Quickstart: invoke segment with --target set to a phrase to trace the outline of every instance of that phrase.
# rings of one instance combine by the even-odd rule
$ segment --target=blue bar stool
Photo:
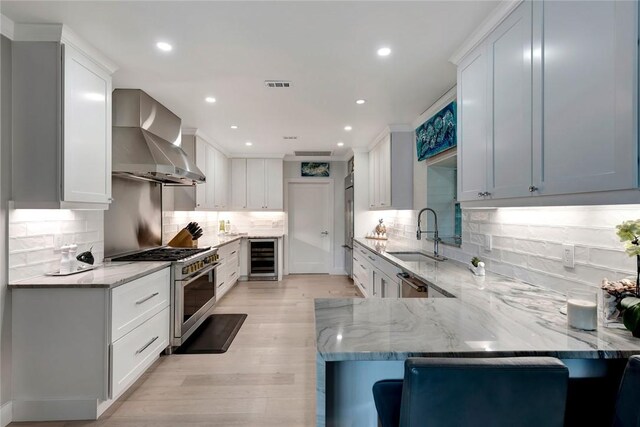
[[[383,380],[374,384],[373,393],[380,426],[385,427],[557,427],[563,426],[564,422],[568,380],[568,369],[559,359],[545,357],[522,357],[518,358],[409,358],[405,363],[404,380]]]
[[[640,426],[640,356],[631,356],[628,361],[623,375],[618,394],[616,403],[613,427],[636,427]]]

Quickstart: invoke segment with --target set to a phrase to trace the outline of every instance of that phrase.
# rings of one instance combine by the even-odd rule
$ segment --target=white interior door
[[[288,183],[289,250],[289,273],[294,274],[314,274],[329,273],[331,269],[332,249],[331,220],[332,202],[330,190],[331,186],[328,182],[324,183]]]

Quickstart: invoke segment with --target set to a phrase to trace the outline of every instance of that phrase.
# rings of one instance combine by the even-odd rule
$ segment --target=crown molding
[[[450,89],[421,114],[416,118],[412,124],[412,128],[415,129],[426,121],[438,112],[444,107],[457,98],[457,86],[455,86]]]
[[[222,153],[228,158],[232,157],[228,151],[223,147],[214,139],[210,137],[198,128],[188,127],[182,127],[181,133],[185,135],[193,135],[198,137],[205,141],[209,145],[213,147]]]
[[[465,41],[454,53],[449,59],[449,61],[457,66],[466,55],[483,41],[518,5],[525,0],[502,0],[494,10],[480,25]]]
[[[277,154],[271,153],[266,154],[264,153],[231,153],[228,157],[232,159],[235,158],[243,159],[241,158],[250,159],[280,159],[284,160],[285,154],[275,153]]]
[[[89,59],[97,65],[106,70],[109,74],[113,74],[119,67],[112,61],[98,50],[80,37],[66,25],[60,24],[19,24],[14,24],[13,40],[18,41],[52,41],[70,45],[84,54]]]
[[[4,15],[0,14],[0,34],[1,34],[11,40],[15,39],[14,38],[15,25],[13,21]]]
[[[372,150],[376,146],[379,141],[389,134],[393,132],[413,132],[414,128],[409,124],[389,124],[367,145],[366,150],[367,152]]]

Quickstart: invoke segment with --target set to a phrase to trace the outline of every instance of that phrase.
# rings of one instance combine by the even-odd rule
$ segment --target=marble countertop
[[[8,287],[12,289],[35,288],[114,288],[170,266],[170,262],[163,261],[161,262],[108,262],[92,270],[67,276],[41,276],[9,283]]]
[[[640,353],[640,339],[633,338],[629,331],[598,326],[598,330],[590,332],[577,330],[567,326],[566,316],[560,313],[560,309],[565,303],[565,294],[488,272],[484,277],[474,276],[465,265],[452,260],[443,261],[403,262],[385,252],[402,251],[408,248],[389,242],[385,245],[364,239],[355,240],[407,272],[435,287],[452,295],[456,298],[405,299],[316,299],[315,304],[317,351],[324,361],[361,360],[402,360],[411,356],[487,356],[522,356],[545,355],[563,358],[618,358]]]

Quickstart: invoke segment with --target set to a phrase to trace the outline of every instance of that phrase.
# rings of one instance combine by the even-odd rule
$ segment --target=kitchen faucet
[[[439,243],[440,239],[439,237],[438,226],[437,213],[432,209],[427,207],[422,209],[418,214],[417,223],[417,229],[416,236],[417,240],[421,240],[421,234],[432,233],[429,231],[422,231],[420,226],[421,220],[421,216],[423,212],[428,211],[432,212],[434,217],[434,226],[435,230],[432,232],[434,236],[433,241],[434,239],[434,249],[433,251],[436,258],[439,257],[438,251],[439,249]]]

